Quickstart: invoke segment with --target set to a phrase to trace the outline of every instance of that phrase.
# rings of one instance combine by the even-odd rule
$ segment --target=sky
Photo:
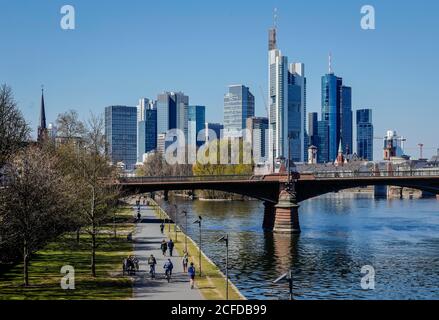
[[[425,145],[424,155],[431,157],[439,147],[439,91],[437,84],[439,65],[439,2],[434,0],[403,1],[389,0],[309,0],[305,1],[283,0],[250,1],[244,0],[224,1],[172,0],[161,1],[139,0],[112,1],[66,0],[0,0],[0,82],[11,86],[21,110],[35,132],[38,124],[41,84],[45,87],[47,122],[54,122],[59,113],[75,108],[85,120],[91,113],[103,113],[105,106],[117,104],[135,106],[141,97],[154,98],[162,91],[182,91],[190,97],[190,104],[207,106],[206,117],[209,122],[223,122],[223,98],[228,85],[240,83],[249,86],[256,98],[256,115],[266,116],[265,101],[268,89],[268,72],[267,31],[273,24],[274,7],[278,10],[278,46],[291,62],[304,62],[306,67],[308,111],[321,112],[321,77],[328,71],[328,52],[332,53],[334,74],[343,78],[344,84],[353,87],[353,109],[372,108],[376,137],[383,137],[388,130],[395,130],[407,139],[406,153],[418,158],[418,142]],[[62,5],[72,5],[76,11],[76,30],[64,30],[59,26],[63,16],[60,12]],[[362,30],[360,23],[362,18],[361,9],[363,5],[373,5],[376,15],[376,30]],[[375,140],[375,159],[382,159],[382,141]]]

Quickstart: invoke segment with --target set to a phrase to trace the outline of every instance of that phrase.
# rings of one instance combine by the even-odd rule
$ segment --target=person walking
[[[162,222],[160,226],[161,235],[162,234],[164,234],[164,230],[165,226],[163,222]]]
[[[169,283],[172,275],[173,265],[173,264],[171,260],[172,259],[168,259],[164,266],[166,279],[167,279]]]
[[[194,263],[191,263],[189,269],[188,268],[188,273],[190,280],[190,285],[191,289],[194,289],[195,283],[195,279],[196,271],[194,265]]]
[[[184,255],[182,260],[183,268],[183,272],[188,272],[188,268],[189,256],[187,252],[185,250]]]
[[[173,256],[174,242],[173,243],[172,239],[170,239],[167,246],[168,246],[169,252],[171,257]]]
[[[166,242],[166,240],[163,240],[161,244],[161,250],[163,254],[163,256],[166,256],[166,251],[168,250],[168,246]]]
[[[150,271],[151,279],[155,279],[155,268],[157,264],[157,262],[153,254],[151,254],[151,255],[148,259],[148,264],[150,267]]]

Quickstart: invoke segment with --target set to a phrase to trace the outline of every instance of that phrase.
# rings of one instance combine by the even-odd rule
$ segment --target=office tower
[[[288,80],[288,132],[291,150],[292,161],[297,162],[304,162],[307,157],[308,150],[305,146],[306,128],[306,86],[305,67],[303,63],[294,63],[289,65]]]
[[[208,138],[209,130],[213,131],[215,134],[217,140],[221,140],[223,137],[223,133],[224,125],[219,123],[207,123],[206,121],[205,127],[206,141],[210,140]]]
[[[250,132],[252,143],[253,159],[256,164],[262,164],[267,161],[268,153],[268,118],[262,117],[253,117],[247,119],[247,128]]]
[[[330,161],[329,158],[329,144],[328,140],[329,136],[329,127],[327,121],[326,121],[321,120],[317,122],[317,138],[316,142],[317,152],[317,159],[318,163],[326,163]]]
[[[166,146],[166,134],[164,133],[159,133],[157,136],[157,152],[163,155],[165,154]]]
[[[157,102],[157,130],[158,134],[165,133],[172,129],[179,129],[183,131],[187,138],[187,121],[188,117],[187,112],[187,108],[189,104],[189,97],[185,95],[181,92],[165,92],[158,95]]]
[[[318,112],[308,113],[308,147],[313,146],[317,147],[318,141]]]
[[[121,106],[110,106],[105,109],[105,121],[106,151],[113,164],[124,163],[127,169],[133,169],[137,159],[137,107]]]
[[[274,166],[275,159],[286,157],[288,154],[287,142],[288,136],[288,58],[282,55],[281,51],[277,49],[276,28],[269,30],[269,117],[269,163]]]
[[[226,135],[236,135],[242,138],[242,130],[246,128],[246,123],[247,119],[254,116],[255,112],[255,100],[253,95],[250,91],[249,88],[243,85],[232,85],[228,87],[228,93],[225,94],[224,99],[224,129]]]
[[[205,128],[205,106],[188,106],[188,138],[187,136],[188,145],[191,146],[195,145],[197,147],[201,146],[204,143],[205,139],[199,140],[198,137],[199,133]]]
[[[353,123],[352,100],[352,91],[351,87],[346,86],[342,86],[341,103],[341,135],[342,149],[344,154],[347,155],[353,154]]]
[[[44,96],[44,87],[40,90],[42,91],[41,96],[40,115],[40,122],[38,128],[37,136],[37,140],[38,142],[42,142],[46,140],[48,136],[48,133],[46,123],[45,105]]]
[[[357,110],[356,122],[357,126],[357,155],[362,159],[373,161],[373,150],[374,130],[372,122],[372,109],[363,109],[361,110]]]
[[[156,104],[148,99],[142,98],[137,107],[137,162],[143,162],[144,156],[146,154],[153,151],[157,149],[157,113]]]

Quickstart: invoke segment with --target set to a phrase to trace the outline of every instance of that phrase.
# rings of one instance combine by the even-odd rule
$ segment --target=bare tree
[[[69,189],[69,184],[63,176],[57,171],[56,158],[37,147],[28,147],[27,149],[20,151],[6,167],[6,175],[8,179],[7,186],[0,191],[0,221],[2,222],[0,227],[3,241],[0,246],[10,248],[16,246],[21,248],[23,263],[23,279],[25,287],[29,285],[29,264],[32,254],[64,232],[68,226],[66,222],[73,192]]]
[[[86,133],[86,128],[83,122],[79,118],[78,112],[74,110],[70,110],[66,112],[58,115],[56,122],[57,130],[59,135],[65,139],[82,138]]]
[[[15,102],[11,88],[6,85],[2,85],[0,88],[0,177],[1,175],[1,171],[3,167],[12,156],[20,149],[24,147],[29,138],[30,130],[17,106],[16,102]]]

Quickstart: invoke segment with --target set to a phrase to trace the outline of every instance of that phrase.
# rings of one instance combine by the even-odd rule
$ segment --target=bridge
[[[260,176],[239,175],[229,176],[191,176],[169,177],[150,177],[120,178],[117,183],[123,191],[129,194],[135,194],[159,191],[196,190],[212,190],[228,192],[250,197],[263,201],[265,205],[263,226],[266,231],[293,233],[300,233],[299,212],[299,203],[306,200],[325,194],[352,188],[372,186],[396,186],[417,189],[439,195],[439,170],[431,170],[372,172],[332,171],[325,172],[293,173],[288,181],[287,174],[275,174]]]

